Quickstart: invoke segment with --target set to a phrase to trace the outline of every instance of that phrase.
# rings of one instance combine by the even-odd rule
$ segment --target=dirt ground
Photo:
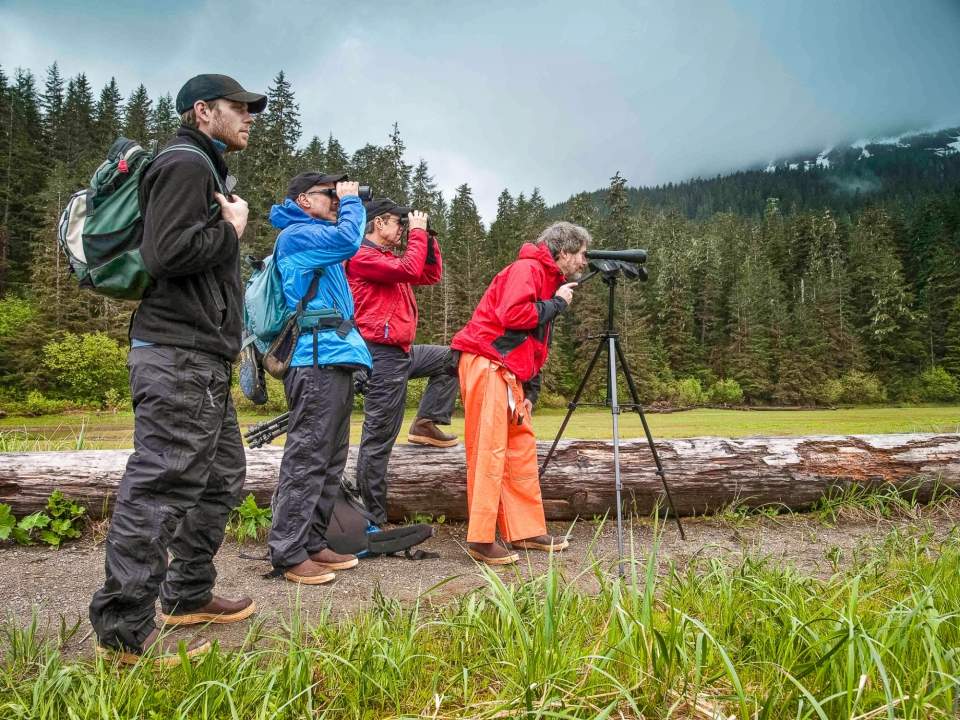
[[[265,630],[280,630],[296,604],[307,620],[329,607],[334,617],[342,617],[361,608],[370,606],[376,592],[408,604],[420,600],[443,604],[478,587],[484,582],[476,564],[464,552],[466,526],[458,523],[437,526],[435,536],[420,547],[440,554],[438,558],[415,561],[394,557],[363,559],[357,568],[339,572],[335,583],[305,588],[281,580],[263,578],[270,568],[265,562],[240,558],[240,553],[263,554],[265,547],[226,542],[215,560],[219,574],[216,592],[228,596],[249,595],[256,601]],[[738,518],[730,517],[683,519],[688,540],[682,541],[672,520],[664,526],[660,563],[664,568],[671,560],[683,565],[698,557],[721,557],[734,562],[742,555],[764,556],[794,566],[806,574],[827,578],[838,567],[855,562],[855,550],[878,541],[895,527],[932,530],[938,535],[950,532],[960,514],[960,500],[937,507],[918,510],[912,516],[880,520],[864,517],[843,518],[833,526],[812,515]],[[64,653],[85,655],[93,648],[90,630],[86,617],[88,601],[103,579],[103,533],[94,532],[60,550],[4,546],[0,551],[0,617],[24,625],[35,611],[47,632],[56,633],[62,622],[80,624],[80,628],[63,647]],[[569,524],[551,523],[550,532],[570,532],[571,546],[559,559],[569,578],[597,559],[611,573],[616,573],[617,537],[615,525],[580,522]],[[636,520],[626,533],[627,554],[644,563],[654,538],[652,521]],[[227,648],[239,648],[249,629],[249,622],[201,629],[202,633]],[[523,554],[519,565],[497,571],[507,579],[520,579],[543,572],[548,562],[545,553]],[[588,592],[597,585],[593,573],[584,573],[580,581]]]

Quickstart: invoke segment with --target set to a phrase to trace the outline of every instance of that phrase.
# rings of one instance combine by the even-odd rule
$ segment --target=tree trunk
[[[702,438],[661,441],[656,444],[677,511],[683,515],[711,513],[734,502],[752,507],[770,505],[804,511],[826,494],[859,485],[872,490],[891,485],[913,492],[925,501],[936,487],[960,488],[960,434],[894,434],[890,435],[751,438],[734,439]],[[126,450],[0,454],[0,502],[9,503],[17,516],[42,509],[50,492],[58,489],[85,505],[94,519],[107,515],[130,452]],[[437,449],[397,444],[390,459],[388,512],[393,521],[419,514],[458,519],[466,518],[464,448]],[[615,508],[614,472],[611,442],[574,440],[561,442],[541,482],[547,519],[563,520],[601,515]],[[639,439],[621,442],[621,469],[624,509],[644,515],[665,504],[661,482],[647,444]],[[268,503],[277,479],[282,447],[247,450],[246,492],[252,492],[261,505]],[[356,449],[351,447],[346,476],[353,477]],[[541,462],[550,443],[540,442]]]

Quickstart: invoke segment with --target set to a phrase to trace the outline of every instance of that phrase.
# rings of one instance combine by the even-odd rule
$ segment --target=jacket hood
[[[526,243],[521,246],[518,255],[518,259],[532,259],[538,261],[550,273],[555,275],[560,278],[564,277],[562,273],[545,244],[541,243]]]
[[[311,217],[292,200],[288,198],[281,204],[277,204],[273,205],[270,211],[269,216],[270,221],[273,226],[281,230],[293,224],[306,223],[312,223],[331,224],[326,221]]]

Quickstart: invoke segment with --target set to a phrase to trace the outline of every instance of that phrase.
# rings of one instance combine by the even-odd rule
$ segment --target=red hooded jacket
[[[547,360],[552,320],[568,306],[562,298],[553,296],[564,281],[564,277],[546,246],[542,244],[524,244],[519,251],[518,259],[497,274],[485,292],[471,319],[463,329],[455,335],[451,343],[453,349],[476,354],[503,364],[523,383],[527,383],[537,376]]]
[[[403,255],[398,256],[364,238],[359,251],[346,263],[346,273],[355,302],[355,322],[362,337],[369,342],[398,346],[408,353],[416,334],[418,319],[418,308],[411,285],[430,285],[438,282],[442,275],[442,262],[439,245],[425,230],[417,228],[409,231],[407,247]]]

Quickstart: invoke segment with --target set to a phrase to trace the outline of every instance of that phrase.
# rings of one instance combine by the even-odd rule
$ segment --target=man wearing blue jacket
[[[292,178],[284,203],[271,207],[270,222],[281,231],[277,239],[275,255],[288,307],[294,309],[305,297],[309,298],[300,321],[301,334],[283,384],[290,417],[277,490],[273,502],[273,521],[268,540],[271,562],[278,574],[293,582],[315,585],[334,580],[334,571],[356,566],[357,556],[337,554],[327,546],[325,536],[348,453],[350,416],[353,400],[353,370],[371,368],[372,362],[364,340],[353,325],[354,305],[342,263],[356,253],[362,241],[367,216],[358,194],[358,183],[348,181],[347,175],[307,172]]]

